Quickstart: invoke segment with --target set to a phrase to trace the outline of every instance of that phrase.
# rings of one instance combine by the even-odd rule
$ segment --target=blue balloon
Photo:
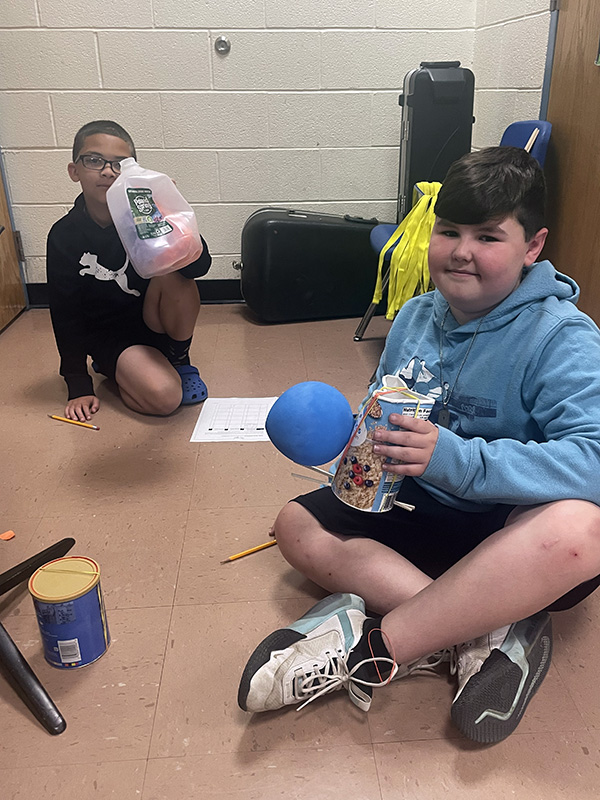
[[[344,395],[330,385],[316,381],[309,381],[294,385],[284,392],[273,405],[266,419],[266,430],[270,439],[277,449],[294,462],[306,466],[313,466],[325,464],[336,458],[345,447],[351,435],[354,423],[351,407]]]

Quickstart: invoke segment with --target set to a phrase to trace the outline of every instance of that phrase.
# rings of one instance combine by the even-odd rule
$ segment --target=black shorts
[[[503,528],[508,516],[515,506],[499,504],[489,510],[477,513],[462,511],[442,504],[423,489],[409,476],[403,480],[397,500],[415,505],[415,510],[410,512],[395,506],[389,512],[373,513],[357,510],[340,501],[329,488],[323,488],[298,497],[293,500],[308,510],[326,530],[348,536],[360,536],[376,540],[400,554],[430,577],[437,578],[479,545],[484,539]],[[549,611],[565,610],[580,602],[600,585],[600,576],[575,588],[548,607]]]
[[[115,378],[117,360],[123,351],[134,345],[144,345],[156,348],[165,356],[168,337],[164,334],[160,334],[153,331],[146,326],[142,319],[131,321],[127,326],[122,326],[117,330],[107,330],[100,335],[89,345],[88,350],[92,359],[96,364],[100,373],[110,378]]]

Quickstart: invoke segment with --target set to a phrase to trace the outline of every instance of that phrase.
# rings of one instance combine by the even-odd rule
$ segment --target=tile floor
[[[364,716],[341,691],[296,713],[293,709],[251,717],[235,704],[239,676],[251,650],[269,631],[300,616],[324,592],[288,568],[275,547],[226,566],[218,562],[229,555],[266,540],[270,522],[288,498],[313,487],[291,476],[292,465],[269,444],[189,444],[199,409],[187,407],[168,419],[145,418],[126,411],[104,383],[100,385],[99,433],[48,420],[47,413],[62,413],[64,397],[47,310],[29,310],[0,335],[0,528],[17,532],[12,542],[0,541],[0,572],[66,535],[78,540],[73,551],[99,560],[113,643],[106,655],[88,668],[65,673],[45,664],[31,600],[23,586],[0,598],[0,618],[69,722],[64,735],[48,736],[0,677],[0,795],[3,800],[115,799],[124,800],[340,800],[436,800],[443,797],[544,800],[597,798],[600,793],[600,696],[596,684],[597,626],[600,592],[574,610],[555,616],[555,658],[547,678],[515,735],[495,747],[481,747],[462,740],[447,718],[454,685],[448,676],[414,676],[376,693],[371,712]],[[214,396],[269,396],[305,379],[332,382],[356,405],[379,357],[388,323],[375,318],[363,343],[352,342],[356,319],[264,327],[251,322],[242,305],[204,307],[192,352]]]

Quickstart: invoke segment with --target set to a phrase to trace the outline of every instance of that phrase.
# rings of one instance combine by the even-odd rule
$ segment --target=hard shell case
[[[241,290],[248,307],[264,322],[279,322],[361,316],[370,302],[376,277],[378,258],[370,244],[369,234],[378,220],[275,208],[265,208],[257,211],[248,218],[242,230],[241,251]]]
[[[411,210],[414,185],[421,181],[443,181],[450,165],[464,154],[470,152],[473,122],[474,76],[470,69],[460,67],[460,61],[448,62],[422,62],[419,68],[413,69],[405,75],[402,93],[398,100],[403,109],[402,115],[398,193],[398,223]]]

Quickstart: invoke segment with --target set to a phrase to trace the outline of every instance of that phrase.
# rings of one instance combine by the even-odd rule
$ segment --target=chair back
[[[530,150],[531,155],[539,162],[540,166],[544,166],[548,144],[551,135],[552,125],[550,122],[543,120],[526,120],[512,123],[505,130],[500,142],[500,146],[512,146],[521,148],[525,148],[536,128],[539,130],[534,142]]]

